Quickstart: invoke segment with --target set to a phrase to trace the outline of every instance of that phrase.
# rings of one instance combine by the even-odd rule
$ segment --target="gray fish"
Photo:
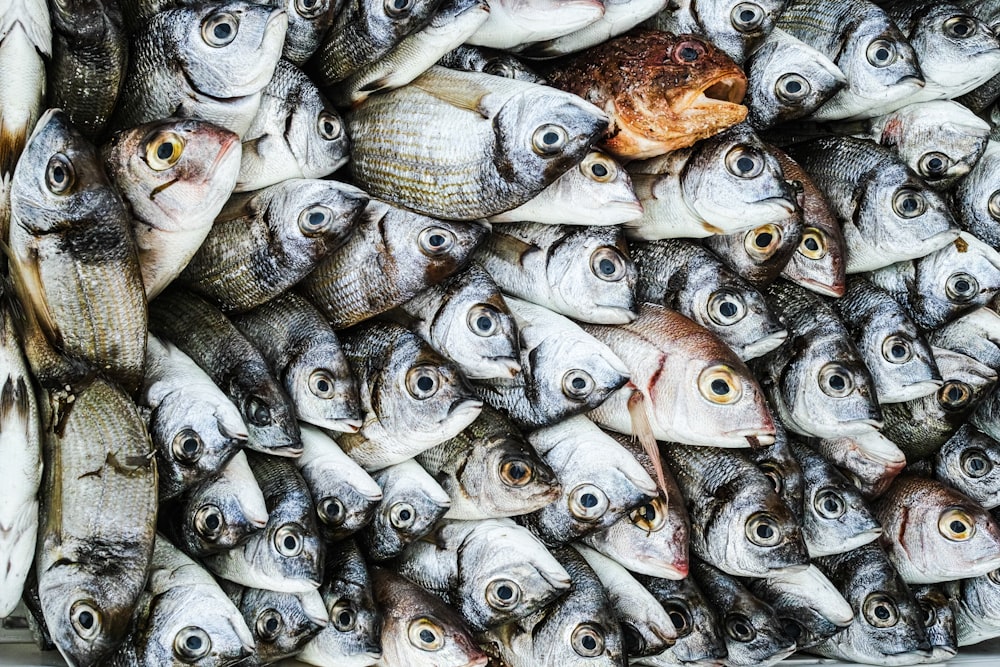
[[[963,579],[948,586],[954,598],[953,606],[958,643],[960,647],[978,643],[984,640],[1000,636],[1000,570],[994,570],[986,575]]]
[[[1000,371],[1000,315],[988,306],[975,309],[930,332],[927,339],[934,347],[947,349],[970,357],[996,371]]]
[[[520,80],[532,83],[545,83],[544,79],[531,69],[521,60],[507,52],[469,45],[462,45],[443,56],[437,63],[441,66],[462,71],[478,72]]]
[[[481,519],[523,515],[539,510],[561,498],[561,486],[556,474],[522,434],[519,429],[499,412],[487,406],[472,424],[455,437],[420,454],[415,458],[437,481],[452,500],[445,517],[452,519]]]
[[[304,592],[317,588],[321,583],[324,549],[324,543],[318,534],[312,502],[308,487],[292,462],[287,459],[253,453],[248,456],[249,464],[264,496],[268,511],[267,525],[261,530],[254,533],[244,542],[228,551],[203,558],[204,565],[216,575],[245,586],[290,592]]]
[[[676,644],[659,655],[630,659],[630,664],[645,667],[662,667],[679,664],[711,666],[723,664],[727,655],[721,624],[714,610],[692,576],[678,580],[662,579],[640,575],[636,578],[647,588],[660,603],[673,622],[677,635]]]
[[[749,449],[746,453],[749,459],[767,476],[776,492],[800,522],[803,518],[805,486],[803,471],[791,448],[791,444],[784,426],[775,421],[775,442],[769,446]]]
[[[515,376],[520,372],[517,326],[500,290],[489,273],[477,263],[473,263],[467,269],[438,285],[430,287],[399,307],[414,319],[407,322],[409,328],[422,337],[444,356],[454,361],[469,379],[505,378]]]
[[[979,430],[972,423],[966,423],[939,449],[934,458],[934,477],[946,485],[964,494],[987,509],[991,509],[1000,505],[1000,442]]]
[[[528,5],[514,0],[493,0],[490,4],[491,17],[466,43],[473,45],[515,51],[522,50],[527,45],[546,41],[570,34],[599,20],[605,13],[604,2],[592,0],[534,0]]]
[[[845,295],[833,303],[844,323],[853,334],[853,339],[872,376],[877,398],[882,405],[910,401],[936,392],[943,383],[930,347],[916,326],[890,294],[862,278],[853,277],[848,281]]]
[[[344,4],[344,0],[270,0],[267,4],[278,7],[283,7],[287,15],[288,23],[282,54],[282,58],[301,68],[319,48],[326,33]]]
[[[292,293],[286,293],[233,319],[234,324],[264,356],[275,376],[283,385],[294,405],[298,419],[320,427],[336,431],[356,432],[362,423],[357,386],[338,337],[319,311],[302,297]]]
[[[330,621],[322,598],[317,591],[292,593],[242,587],[227,582],[223,582],[231,599],[237,606],[253,636],[255,646],[254,657],[246,664],[253,665],[266,665],[297,654],[307,642],[324,628]]]
[[[256,192],[232,198],[216,219],[210,232],[177,281],[219,304],[221,309],[244,312],[271,300],[305,278],[328,256],[346,243],[369,202],[367,195],[353,186],[333,181],[306,179],[290,179]]]
[[[3,88],[11,93],[4,96],[0,116],[0,176],[11,173],[42,111],[46,84],[45,59],[52,54],[52,29],[47,3],[43,0],[6,3],[0,24],[0,70]]]
[[[381,488],[383,496],[368,526],[360,533],[358,540],[368,557],[374,561],[383,561],[397,557],[408,544],[428,534],[449,509],[452,501],[446,491],[415,461],[408,460],[385,468],[373,474],[373,478]]]
[[[608,117],[596,107],[574,95],[545,86],[477,73],[460,72],[435,65],[407,86],[370,98],[346,115],[352,140],[351,171],[358,185],[377,197],[430,216],[469,220],[490,216],[523,204],[583,159],[608,126]],[[407,187],[396,187],[402,179]]]
[[[553,39],[532,44],[521,51],[529,58],[552,58],[577,52],[600,44],[611,38],[624,33],[667,8],[668,0],[603,0],[604,10],[602,17],[575,31]]]
[[[713,332],[744,361],[764,355],[779,347],[787,336],[787,332],[770,309],[759,291],[723,264],[713,253],[692,241],[681,239],[670,239],[645,243],[633,243],[631,253],[638,272],[636,295],[639,300],[658,304],[676,311]]]
[[[760,287],[776,280],[792,257],[800,247],[804,232],[804,225],[801,209],[796,209],[795,213],[780,221],[759,226],[745,233],[722,235],[715,235],[704,240],[704,244],[718,256],[729,268],[754,285]]]
[[[348,160],[350,145],[341,117],[308,77],[294,65],[284,60],[279,60],[270,81],[262,90],[260,104],[251,124],[242,135],[242,157],[235,192],[243,192],[261,189],[288,179],[312,179],[325,177],[341,168]],[[313,0],[314,5],[320,4],[320,0]]]
[[[738,2],[734,0],[680,0],[673,3],[646,24],[651,27],[675,33],[691,33],[704,35],[725,52],[738,64],[742,65],[749,55],[757,49],[776,25],[778,18],[788,4],[786,0],[758,0],[754,2]]]
[[[342,329],[384,312],[407,301],[429,287],[441,282],[468,265],[474,251],[488,234],[489,227],[481,223],[458,223],[439,220],[391,206],[372,199],[358,220],[356,229],[342,246],[327,256],[301,283],[300,291],[321,310],[335,329]]]
[[[944,587],[935,585],[922,585],[909,587],[922,613],[922,621],[927,633],[928,641],[931,647],[932,654],[929,663],[944,662],[954,657],[958,650],[955,615],[950,597]]]
[[[849,479],[865,498],[871,499],[879,496],[888,488],[892,481],[906,466],[906,456],[894,442],[874,431],[866,435],[813,440],[811,446],[826,459],[833,464]]]
[[[1000,141],[990,140],[981,156],[966,177],[959,182],[954,191],[953,199],[955,215],[961,227],[995,249],[1000,248],[1000,179],[998,167],[1000,160]]]

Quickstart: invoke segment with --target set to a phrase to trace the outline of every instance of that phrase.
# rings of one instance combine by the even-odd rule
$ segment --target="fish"
[[[868,140],[846,137],[829,137],[790,146],[787,151],[805,170],[826,196],[831,208],[841,222],[847,250],[847,274],[876,270],[898,262],[919,258],[945,247],[958,237],[959,230],[945,202],[939,194],[932,190],[887,148]]]
[[[787,336],[787,331],[770,310],[763,296],[757,289],[727,267],[710,251],[692,241],[683,238],[632,244],[631,254],[637,270],[636,296],[641,301],[653,303],[675,311],[714,333],[744,361],[765,355],[780,346]]]
[[[434,219],[372,199],[358,218],[355,229],[346,242],[323,259],[299,284],[299,291],[318,307],[336,330],[349,327],[404,303],[432,285],[438,284],[470,264],[474,250],[487,238],[489,227],[482,223],[457,223]]]
[[[656,15],[667,7],[669,0],[603,0],[604,10],[600,18],[579,29],[555,38],[530,44],[525,48],[518,49],[527,57],[534,58],[552,58],[566,55],[596,46],[628,31]]]
[[[410,316],[409,327],[443,355],[456,363],[468,379],[506,378],[516,376],[521,370],[518,351],[518,328],[500,290],[490,273],[474,262],[464,270],[438,285],[431,286],[400,306],[401,310]]]
[[[496,229],[477,252],[476,259],[492,276],[503,292],[531,302],[582,322],[605,324],[626,324],[636,318],[635,288],[636,272],[623,234],[618,227],[584,227],[524,222],[504,225]]]
[[[205,371],[239,410],[248,431],[247,448],[280,456],[294,457],[301,454],[300,434],[292,403],[270,371],[265,359],[224,315],[199,296],[175,288],[162,294],[150,305],[150,331],[175,345]]]
[[[912,595],[880,546],[872,543],[846,553],[818,558],[816,564],[852,606],[855,618],[852,624],[823,643],[808,649],[809,653],[844,660],[891,666],[916,664],[930,658],[930,646],[921,620],[922,616]]]
[[[956,185],[953,196],[953,209],[959,225],[980,240],[995,249],[1000,248],[1000,181],[997,177],[996,165],[1000,159],[1000,141],[989,140],[981,156],[966,176]]]
[[[238,451],[218,473],[210,477],[177,498],[164,502],[159,517],[160,528],[180,549],[194,559],[231,550],[268,524],[268,511],[263,494],[253,474],[244,451]]]
[[[147,341],[146,354],[146,372],[143,379],[140,404],[149,410],[148,431],[157,454],[158,496],[161,500],[170,500],[218,471],[246,444],[249,434],[238,409],[204,371],[177,347],[150,334]]]
[[[779,276],[790,259],[801,246],[804,230],[804,225],[801,210],[797,208],[793,214],[778,222],[761,225],[745,233],[725,235],[715,235],[704,240],[704,245],[713,252],[732,270],[755,286],[762,286],[775,281]]]
[[[935,455],[933,461],[934,477],[945,485],[966,495],[987,510],[1000,506],[1000,482],[996,479],[1000,471],[1000,442],[976,428],[971,422],[962,425],[954,435],[945,442]]]
[[[245,586],[293,593],[313,590],[320,587],[325,545],[318,532],[312,502],[308,487],[292,462],[284,458],[250,453],[247,458],[254,476],[264,496],[268,512],[267,524],[260,530],[253,533],[246,541],[230,550],[204,557],[202,562],[212,572],[220,577]]]
[[[234,192],[246,192],[261,189],[289,179],[318,179],[332,174],[347,162],[350,150],[350,141],[345,130],[343,119],[312,81],[295,65],[283,59],[278,61],[272,77],[262,91],[259,107],[248,128],[242,134],[242,151],[239,172],[234,188]]]
[[[630,664],[645,667],[661,667],[680,664],[703,665],[722,665],[727,657],[726,645],[723,638],[723,629],[714,609],[692,576],[675,580],[638,575],[637,579],[647,588],[660,603],[673,622],[677,635],[676,643],[659,655],[630,659]]]
[[[561,498],[561,481],[540,452],[536,451],[516,426],[496,410],[485,406],[477,419],[457,436],[418,455],[415,459],[444,489],[451,500],[444,518],[468,520],[517,516],[541,510]]]
[[[850,551],[879,539],[885,530],[856,487],[820,454],[804,444],[792,440],[791,449],[801,466],[805,483],[805,512],[803,526],[803,537],[811,557],[816,558]]]
[[[672,3],[649,22],[647,26],[678,33],[693,33],[705,36],[740,65],[744,65],[749,56],[759,50],[766,39],[776,26],[776,22],[787,4],[786,0],[758,0],[754,2],[737,2],[733,0],[681,0]]]
[[[595,531],[608,528],[632,510],[646,504],[657,496],[657,485],[638,461],[614,439],[583,415],[566,419],[554,425],[533,431],[527,437],[532,446],[552,469],[561,488],[560,497],[537,511],[523,517],[522,524],[528,527],[547,544],[563,544]],[[593,465],[597,461],[605,462],[601,465]]]
[[[988,574],[977,577],[965,578],[947,585],[949,592],[953,593],[953,607],[958,645],[962,647],[1000,636],[1000,570],[994,570]]]
[[[745,102],[748,109],[747,122],[756,129],[764,129],[811,114],[847,85],[847,77],[828,56],[781,29],[775,28],[768,33],[763,42],[748,58],[745,65],[748,82]]]
[[[970,357],[994,370],[1000,371],[1000,315],[988,306],[975,309],[936,329],[928,334],[927,341],[935,347],[947,349]]]
[[[222,310],[242,312],[255,308],[276,297],[306,277],[328,256],[346,243],[369,202],[367,195],[353,186],[332,181],[313,179],[290,179],[253,193],[232,198],[217,218],[205,240],[178,278],[179,283],[217,303]]]
[[[357,386],[339,339],[320,312],[300,295],[287,292],[233,319],[233,323],[261,353],[293,402],[298,420],[339,432],[356,432],[361,426],[361,409]]]
[[[932,653],[930,662],[944,662],[957,655],[958,647],[954,613],[951,599],[943,587],[934,585],[910,586],[922,614],[922,621],[926,630]]]
[[[600,20],[605,14],[605,3],[597,0],[577,0],[558,2],[550,0],[536,0],[529,5],[509,0],[494,0],[490,4],[491,18],[466,40],[469,45],[514,51],[524,50],[525,46],[558,38],[575,32]]]
[[[452,502],[448,494],[423,467],[413,460],[406,460],[373,473],[373,478],[382,489],[382,500],[376,508],[370,523],[359,533],[358,542],[371,561],[385,561],[399,556],[407,545],[430,533],[439,520],[445,516]]]
[[[303,447],[302,456],[294,460],[296,467],[308,486],[315,508],[318,528],[322,537],[328,541],[340,540],[360,530],[371,522],[377,511],[383,496],[381,487],[364,470],[342,451],[333,439],[314,426],[304,425],[300,428]]]
[[[521,619],[541,610],[573,587],[573,581],[564,566],[526,529],[515,524],[509,519],[485,519],[478,521],[441,520],[427,539],[409,544],[397,562],[397,572],[452,605],[472,631],[479,632]]]
[[[746,451],[747,456],[770,481],[774,490],[796,518],[802,521],[804,516],[805,481],[802,468],[794,454],[786,431],[780,423],[775,421],[775,442],[770,446],[750,449]]]
[[[125,640],[131,618],[137,607],[150,568],[153,553],[157,507],[156,468],[148,435],[138,409],[120,388],[99,377],[69,392],[43,391],[39,396],[44,464],[44,472],[40,489],[39,529],[35,557],[39,601],[49,635],[68,665],[95,665],[108,656]]]
[[[440,58],[437,64],[450,69],[472,72],[478,72],[520,80],[532,83],[545,83],[544,79],[523,61],[510,53],[503,51],[465,44],[454,49]]]
[[[507,295],[504,299],[513,314],[519,335],[521,373],[510,379],[477,380],[473,383],[475,391],[490,406],[501,411],[522,429],[531,430],[556,423],[568,417],[585,413],[599,405],[627,381],[629,373],[623,362],[606,345],[584,331],[573,321],[546,308]]]
[[[289,19],[283,9],[236,0],[223,3],[208,2],[168,9],[151,17],[131,34],[128,66],[111,123],[112,127],[128,127],[171,116],[204,120],[225,128],[242,137],[251,125],[261,103],[262,92],[272,77],[281,53]]]
[[[617,159],[647,159],[690,146],[744,120],[748,110],[742,103],[748,82],[741,69],[718,47],[698,36],[637,28],[602,44],[564,59],[552,70],[544,73],[547,82],[557,88],[574,93],[604,110],[612,120],[598,146]]]
[[[594,149],[590,151],[576,167],[568,170],[529,201],[515,208],[488,217],[490,224],[510,222],[533,222],[558,225],[604,226],[618,225],[635,220],[641,216],[643,208],[634,191],[628,171],[610,156],[602,151]]]
[[[304,645],[330,622],[322,597],[317,591],[293,593],[247,588],[222,582],[229,589],[227,593],[239,610],[252,633],[255,646],[254,657],[247,663],[264,665],[298,654]]]
[[[146,297],[151,300],[179,275],[209,234],[214,220],[228,199],[236,182],[241,156],[241,147],[237,136],[228,130],[197,119],[162,119],[115,133],[101,148],[105,169],[118,188],[129,210]]]
[[[915,51],[897,26],[882,8],[866,0],[851,0],[835,7],[821,0],[790,0],[774,25],[821,52],[834,62],[847,79],[847,85],[810,115],[816,120],[835,120],[875,116],[912,96],[923,87],[924,81]]]
[[[852,333],[854,342],[871,373],[879,404],[898,403],[914,400],[934,393],[944,384],[930,347],[916,326],[890,294],[861,277],[852,277],[847,283],[845,295],[832,304],[844,323]]]
[[[832,463],[852,482],[865,498],[871,499],[883,494],[893,480],[906,467],[906,457],[902,450],[893,442],[876,431],[862,436],[847,436],[814,440],[811,447]]]
[[[283,7],[287,16],[288,24],[281,56],[283,60],[301,68],[319,48],[326,33],[344,4],[343,0],[271,0],[267,4],[278,7]]]
[[[789,336],[780,348],[766,358],[754,361],[754,368],[776,414],[789,431],[800,435],[827,438],[848,435],[863,435],[882,426],[883,417],[877,401],[872,377],[847,330],[831,306],[806,289],[788,283],[778,282],[768,286],[764,292],[772,309],[789,330]]]
[[[624,225],[629,240],[654,240],[680,237],[703,238],[715,235],[748,232],[757,227],[784,221],[796,213],[797,203],[794,193],[786,180],[777,158],[747,124],[739,124],[688,148],[676,150],[654,159],[631,163],[628,167],[636,193],[643,206],[643,217]]]
[[[6,3],[0,26],[0,70],[3,74],[2,86],[12,93],[5,95],[0,111],[0,176],[12,173],[29,137],[41,116],[46,86],[46,60],[52,56],[52,26],[47,3],[40,0],[20,0]]]
[[[1000,566],[1000,529],[987,511],[968,497],[934,480],[904,474],[897,478],[887,492],[872,504],[872,511],[883,526],[882,543],[891,561],[907,584],[930,584],[984,575]]]
[[[369,472],[401,462],[457,435],[478,417],[483,405],[456,366],[438,354],[415,334],[395,324],[372,323],[355,329],[342,338],[343,348],[359,388],[363,422],[357,434],[342,434],[336,439],[343,451]]]

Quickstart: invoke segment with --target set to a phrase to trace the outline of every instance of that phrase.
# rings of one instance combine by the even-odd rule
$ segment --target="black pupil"
[[[783,627],[785,634],[794,639],[799,639],[802,633],[801,627],[796,623],[792,621],[787,621]]]
[[[688,46],[681,48],[680,53],[681,58],[685,61],[690,62],[696,61],[698,57],[698,53],[695,48]]]
[[[969,461],[969,466],[973,471],[977,472],[981,472],[986,468],[986,464],[984,460],[980,458],[974,458]]]
[[[656,514],[655,508],[650,504],[645,504],[640,510],[640,514],[643,519],[647,521],[651,521],[655,518]]]
[[[198,441],[193,438],[188,438],[183,441],[182,446],[183,449],[186,454],[192,455],[196,453],[198,449]]]
[[[194,651],[200,650],[202,646],[202,640],[199,636],[195,635],[191,635],[185,640],[185,644],[188,649]]]
[[[229,24],[225,23],[219,23],[214,27],[213,32],[216,38],[221,39],[225,39],[230,36],[232,32],[232,28]]]
[[[590,651],[597,649],[597,643],[596,639],[592,636],[586,634],[581,641],[582,646],[586,649]]]
[[[420,631],[419,635],[422,642],[429,644],[433,643],[435,638],[434,635],[430,630],[425,629]]]
[[[805,247],[809,250],[814,252],[819,250],[819,243],[813,238],[807,238],[804,242]]]
[[[885,61],[889,59],[890,55],[889,51],[886,47],[882,47],[876,50],[876,60],[881,61]]]
[[[303,5],[307,8],[311,8],[315,6],[316,4],[316,0],[304,0]]]
[[[406,8],[409,0],[394,0],[393,7],[398,10],[402,10]]]
[[[891,352],[894,357],[898,358],[902,358],[906,356],[906,347],[900,344],[896,344],[891,347]]]
[[[556,144],[559,140],[559,136],[556,132],[551,131],[544,133],[542,140],[544,144],[550,146]]]
[[[802,89],[802,85],[799,81],[795,80],[787,81],[786,88],[787,92],[792,93],[799,93]]]
[[[720,312],[724,317],[729,318],[735,317],[738,311],[738,307],[734,303],[730,302],[725,302],[720,305]]]
[[[270,417],[268,408],[262,404],[256,403],[253,408],[253,416],[256,423],[267,423]]]
[[[959,279],[955,284],[956,291],[963,293],[970,291],[971,284],[968,281],[963,279]]]
[[[158,146],[157,151],[157,157],[163,160],[170,158],[173,153],[172,147],[167,143],[163,143]]]
[[[61,184],[65,179],[65,171],[62,166],[56,165],[52,171],[52,177],[54,182]]]
[[[954,402],[958,402],[962,397],[962,392],[959,387],[953,385],[948,389],[947,393],[947,397],[950,401]]]
[[[747,157],[740,157],[737,161],[737,166],[738,170],[742,173],[746,173],[751,171],[755,167],[754,162],[751,158]]]
[[[737,622],[734,626],[734,631],[735,629],[737,635],[744,636],[749,635],[750,631],[747,625],[741,622]]]
[[[881,620],[888,620],[891,616],[891,614],[887,607],[881,605],[876,607],[874,611],[874,615]]]
[[[519,463],[512,463],[509,467],[509,474],[511,478],[516,479],[520,479],[524,478],[527,474],[527,469],[523,464]]]
[[[675,611],[676,612],[670,612],[669,616],[672,622],[676,629],[684,628],[686,624],[684,616],[680,613]]]
[[[319,379],[317,382],[317,389],[321,392],[326,392],[330,390],[330,385],[328,381],[324,379]]]
[[[771,244],[773,238],[771,233],[765,232],[757,235],[755,239],[755,245],[761,248],[765,248]]]
[[[265,624],[265,628],[269,633],[273,633],[277,631],[278,627],[278,621],[275,617],[271,617],[266,620]]]
[[[769,525],[763,524],[756,527],[756,534],[762,539],[771,539],[774,535],[774,531]]]
[[[221,521],[218,515],[213,513],[208,515],[205,519],[205,523],[208,528],[213,531],[219,528]]]
[[[434,234],[429,237],[429,242],[432,247],[442,247],[445,243],[445,239],[442,235],[438,234]]]
[[[510,600],[513,596],[513,590],[509,586],[503,585],[497,589],[497,593],[498,597],[502,600]]]
[[[943,161],[939,158],[935,157],[930,159],[928,163],[929,168],[934,171],[940,171],[943,166]]]
[[[335,129],[332,123],[328,120],[324,121],[323,128],[325,134],[329,136],[333,134]]]
[[[434,385],[434,381],[430,377],[426,376],[421,376],[417,381],[417,387],[422,391],[426,392],[431,390]]]
[[[405,521],[407,521],[411,518],[411,514],[410,510],[403,509],[399,513],[400,518]]]
[[[728,383],[721,379],[716,379],[711,382],[711,388],[714,394],[721,396],[727,395],[730,391]]]
[[[325,215],[321,212],[311,212],[308,217],[308,222],[311,227],[318,227],[322,225],[324,221]]]
[[[599,263],[599,269],[603,275],[609,276],[614,274],[616,270],[615,264],[612,260],[608,259],[601,259]]]
[[[340,613],[338,617],[339,623],[345,626],[350,624],[351,620],[351,613],[345,610]]]
[[[953,520],[949,525],[952,532],[957,533],[961,533],[965,532],[966,528],[965,524],[958,520]]]
[[[597,177],[600,178],[607,176],[608,172],[607,168],[603,165],[599,164],[594,164],[591,168],[592,173]]]
[[[579,390],[583,390],[586,386],[586,381],[581,377],[577,377],[572,380],[571,384],[573,388]]]
[[[756,15],[754,11],[749,9],[743,9],[740,14],[740,19],[745,23],[750,23],[755,19]]]
[[[839,375],[833,375],[829,380],[829,384],[831,388],[837,391],[841,391],[845,389],[846,385],[846,382],[843,376]]]
[[[955,34],[960,36],[964,36],[969,33],[970,29],[968,24],[964,22],[959,22],[954,25],[953,30]]]
[[[492,320],[488,316],[482,315],[476,319],[478,329],[482,331],[489,331],[492,327]]]
[[[829,497],[824,500],[824,508],[829,512],[835,512],[838,508],[838,503],[833,497]]]
[[[288,535],[283,540],[283,546],[288,550],[294,550],[297,544],[297,540],[294,536]]]
[[[591,508],[595,507],[599,503],[597,498],[594,494],[586,493],[581,496],[580,501],[582,506],[586,508]]]
[[[85,629],[89,630],[93,626],[94,622],[94,617],[92,613],[88,611],[82,611],[78,617],[79,624]]]

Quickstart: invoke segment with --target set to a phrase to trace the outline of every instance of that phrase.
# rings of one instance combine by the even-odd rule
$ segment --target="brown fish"
[[[627,159],[646,159],[693,145],[696,141],[709,137],[745,119],[748,109],[741,104],[748,84],[744,73],[725,53],[703,38],[645,29],[637,29],[563,61],[545,77],[551,85],[580,96],[604,110],[613,121],[600,145],[616,157]]]

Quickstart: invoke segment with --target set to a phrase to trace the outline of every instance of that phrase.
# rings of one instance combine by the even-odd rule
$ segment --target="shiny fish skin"
[[[267,4],[277,7],[283,7],[287,15],[288,24],[281,58],[301,68],[320,46],[326,33],[344,4],[343,0],[270,0]]]
[[[478,72],[520,80],[532,83],[545,83],[544,79],[516,57],[506,52],[466,44],[455,49],[442,57],[437,63],[441,66],[462,71]]]
[[[801,210],[797,208],[793,214],[780,221],[759,226],[745,233],[725,235],[714,235],[704,240],[704,245],[715,253],[729,268],[754,285],[760,287],[776,280],[794,253],[799,249],[803,236],[804,228]]]
[[[987,306],[973,310],[936,329],[928,335],[927,341],[935,347],[947,349],[970,357],[996,371],[1000,371],[1000,314]]]
[[[0,21],[0,75],[4,90],[11,91],[4,98],[0,113],[0,176],[13,172],[18,159],[41,114],[46,84],[45,59],[52,54],[52,31],[47,3],[42,0],[16,0],[5,4]]]
[[[987,509],[991,509],[1000,505],[1000,442],[980,431],[972,423],[966,423],[939,449],[934,458],[934,475],[939,481],[969,497]]]
[[[953,209],[961,227],[995,249],[1000,249],[1000,171],[997,167],[1000,160],[1000,142],[990,140],[980,158],[969,173],[955,188],[953,198]]]
[[[746,453],[749,459],[768,477],[775,491],[801,523],[803,516],[804,504],[805,482],[802,469],[792,450],[788,435],[783,425],[775,421],[775,442],[769,446],[749,449]]]
[[[977,643],[1000,635],[1000,571],[995,570],[985,575],[973,578],[966,578],[947,586],[955,599],[953,605],[958,643],[960,647]]]
[[[681,0],[673,3],[647,24],[652,27],[677,33],[692,33],[704,35],[725,52],[738,64],[743,65],[748,56],[755,52],[775,27],[777,20],[785,8],[788,0],[760,0],[750,3],[738,3],[733,0]]]
[[[723,639],[723,629],[714,609],[692,577],[675,581],[638,575],[637,579],[646,587],[661,604],[674,622],[678,637],[675,645],[659,655],[630,660],[630,664],[646,667],[661,667],[680,664],[703,665],[722,665],[727,655],[726,646]]]
[[[325,627],[330,621],[327,611],[319,592],[289,593],[242,587],[224,582],[229,596],[237,606],[253,636],[255,646],[254,657],[247,661],[247,665],[265,665],[296,655],[308,641]]]
[[[885,491],[894,479],[906,467],[906,456],[896,444],[876,431],[863,435],[814,440],[812,446],[815,450],[836,466],[857,488],[866,499],[876,498]]]
[[[669,0],[603,0],[604,9],[603,16],[581,28],[553,39],[532,44],[522,51],[528,58],[552,58],[591,48],[611,38],[624,33],[657,14],[667,6]]]
[[[932,652],[930,662],[943,662],[955,656],[958,648],[953,601],[943,586],[927,585],[909,587],[923,614],[923,623],[925,627]]]
[[[536,0],[526,3],[513,0],[493,0],[490,4],[491,18],[466,41],[470,45],[517,51],[523,50],[525,46],[570,34],[599,20],[605,14],[604,3],[599,0],[572,0],[568,1]]]

